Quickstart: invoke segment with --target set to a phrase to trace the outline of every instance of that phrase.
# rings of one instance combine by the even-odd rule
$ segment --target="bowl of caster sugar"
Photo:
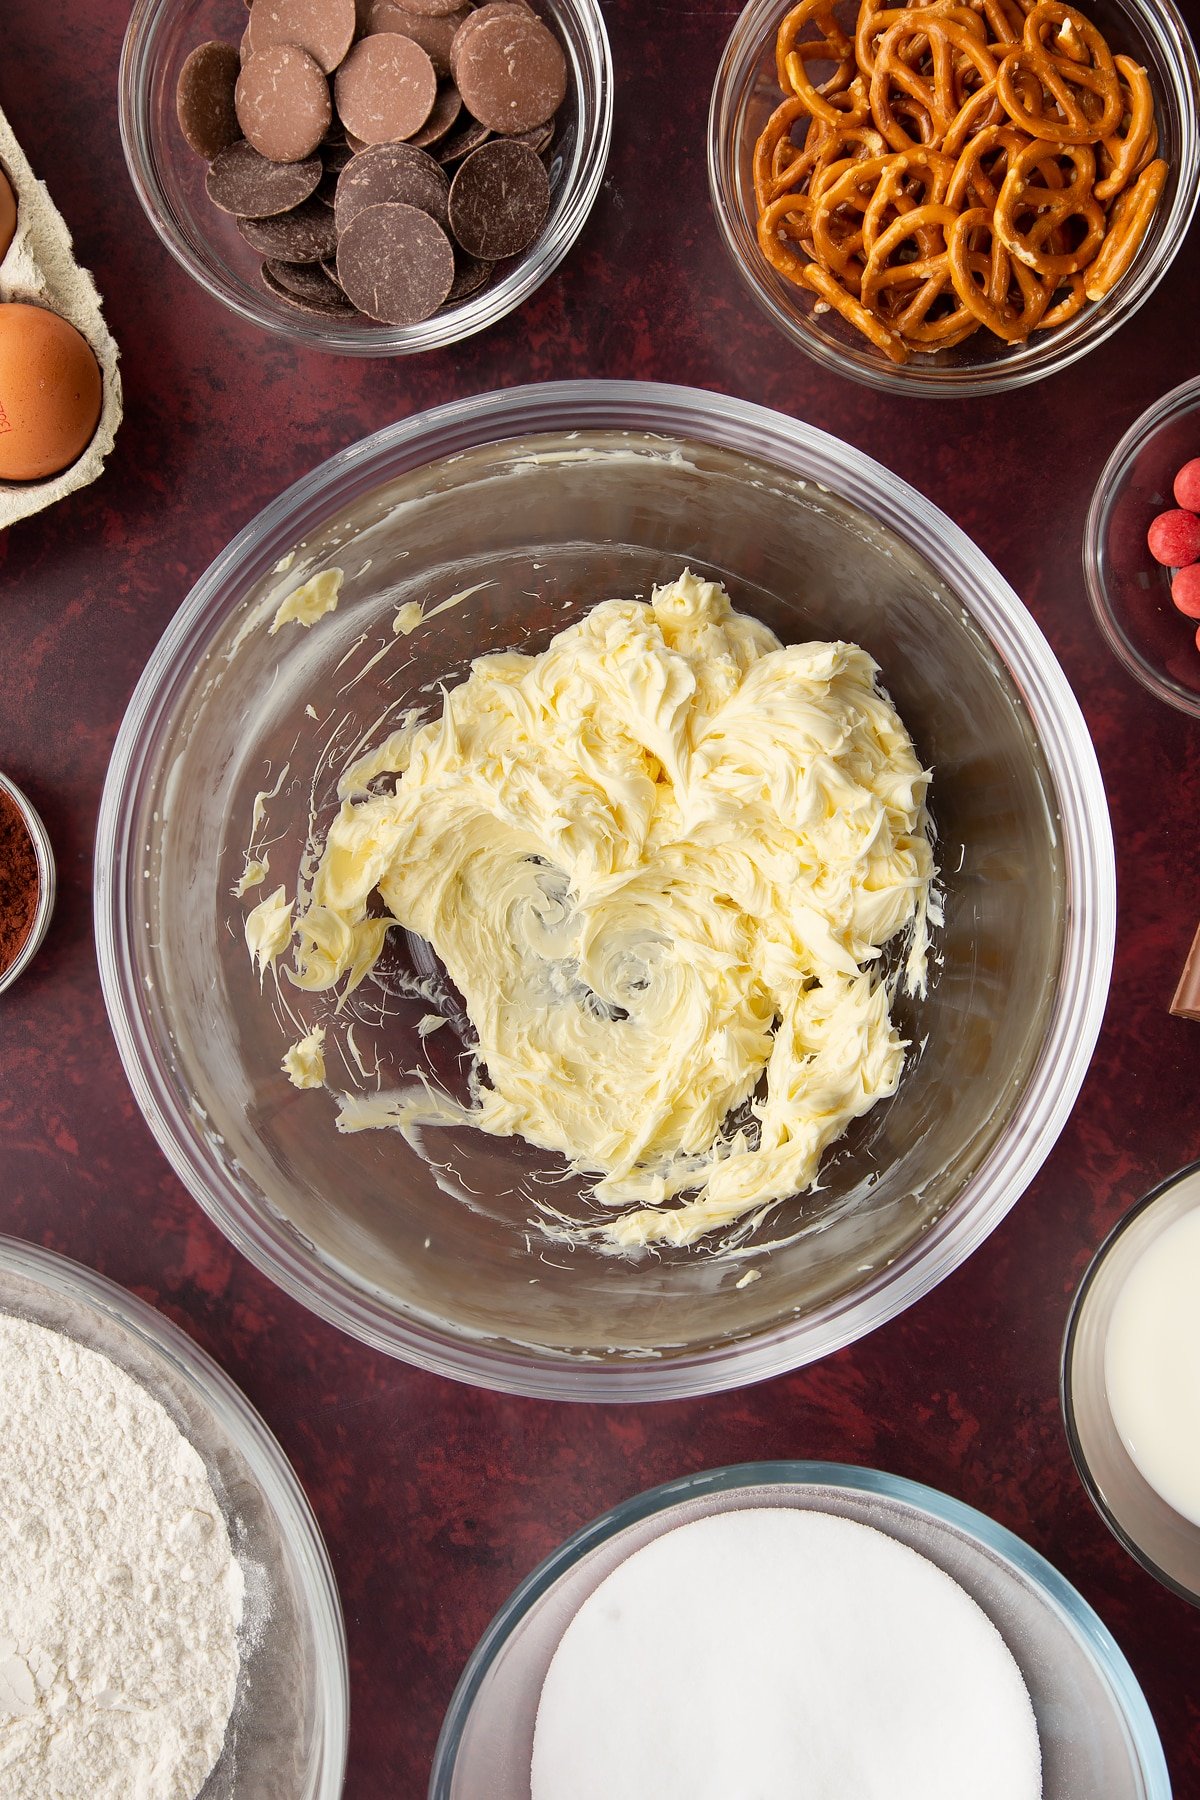
[[[1122,1218],[1093,1258],[1074,1300],[1065,1336],[1062,1365],[1062,1404],[1069,1443],[1081,1477],[1095,1506],[1121,1543],[1153,1575],[1180,1596],[1200,1606],[1200,1308],[1200,1162],[1160,1183]]]
[[[577,1532],[527,1578],[493,1620],[463,1673],[442,1726],[428,1800],[718,1800],[751,1795],[757,1800],[868,1800],[1170,1800],[1170,1781],[1151,1717],[1127,1663],[1095,1613],[1045,1559],[987,1517],[933,1489],[877,1471],[816,1462],[768,1462],[690,1475],[637,1496]]]
[[[0,1792],[6,1800],[47,1800],[50,1795],[106,1800],[331,1800],[342,1792],[347,1730],[347,1662],[339,1602],[319,1530],[282,1450],[233,1384],[185,1335],[148,1307],[94,1273],[48,1251],[0,1236],[0,1596]]]

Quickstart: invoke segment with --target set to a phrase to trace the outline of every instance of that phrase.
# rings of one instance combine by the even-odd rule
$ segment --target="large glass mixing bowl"
[[[290,1293],[366,1341],[431,1369],[503,1390],[555,1397],[647,1399],[705,1392],[768,1376],[845,1345],[924,1294],[985,1238],[1024,1190],[1062,1128],[1088,1065],[1108,988],[1115,915],[1112,839],[1095,755],[1079,707],[1037,626],[992,566],[933,505],[864,456],[809,426],[720,395],[638,384],[572,383],[486,394],[393,426],[325,463],[247,526],[194,588],[148,663],[116,742],[99,821],[95,899],[100,966],[110,1016],[135,1097],[180,1178],[230,1238]],[[735,1255],[699,1245],[631,1258],[563,1248],[540,1233],[539,1198],[568,1213],[587,1204],[555,1155],[460,1127],[423,1133],[418,1150],[391,1130],[339,1136],[329,1093],[295,1091],[279,1067],[296,1027],[252,976],[241,926],[248,904],[281,881],[291,896],[310,820],[332,816],[336,778],[364,734],[381,735],[405,706],[432,704],[480,652],[541,646],[603,597],[636,595],[687,566],[725,581],[736,603],[790,641],[842,636],[866,645],[928,765],[946,910],[927,1000],[898,1007],[911,1050],[898,1093],[857,1123],[826,1157],[818,1190],[780,1205]],[[461,1092],[463,1045],[453,1028],[418,1035],[428,1004],[399,992],[423,961],[415,944],[395,946],[351,1003],[355,1053],[364,1070],[420,1067]],[[268,630],[279,597],[331,564],[346,572],[338,608],[309,629]],[[237,900],[256,794],[273,792],[259,839],[270,844],[268,885]],[[414,600],[429,616],[408,638],[392,634],[396,609]],[[350,1055],[330,1057],[330,1087],[363,1087]],[[322,1017],[283,980],[280,992],[307,1025]]]

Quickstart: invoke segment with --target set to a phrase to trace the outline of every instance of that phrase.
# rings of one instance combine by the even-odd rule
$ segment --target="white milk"
[[[1128,1452],[1146,1480],[1173,1509],[1200,1526],[1200,1208],[1178,1219],[1145,1249],[1132,1268],[1116,1301],[1105,1345],[1105,1382],[1114,1422]]]

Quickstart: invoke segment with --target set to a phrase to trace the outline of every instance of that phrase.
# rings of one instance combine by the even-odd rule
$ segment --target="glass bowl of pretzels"
[[[892,8],[870,0],[750,0],[728,42],[717,74],[709,119],[709,173],[715,211],[725,243],[756,299],[792,342],[832,369],[886,389],[946,395],[990,392],[1039,379],[1085,355],[1137,310],[1164,276],[1189,226],[1200,191],[1200,63],[1173,0],[1087,0],[1081,9],[1053,0],[942,0]]]

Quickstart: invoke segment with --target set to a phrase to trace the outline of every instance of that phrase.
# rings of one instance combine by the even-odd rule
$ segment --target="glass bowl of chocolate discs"
[[[345,354],[387,357],[443,347],[490,326],[523,303],[567,255],[600,191],[611,135],[613,70],[598,0],[293,0],[160,0],[135,0],[123,47],[119,83],[120,125],[131,180],[152,225],[170,252],[200,285],[242,317],[313,346]]]

